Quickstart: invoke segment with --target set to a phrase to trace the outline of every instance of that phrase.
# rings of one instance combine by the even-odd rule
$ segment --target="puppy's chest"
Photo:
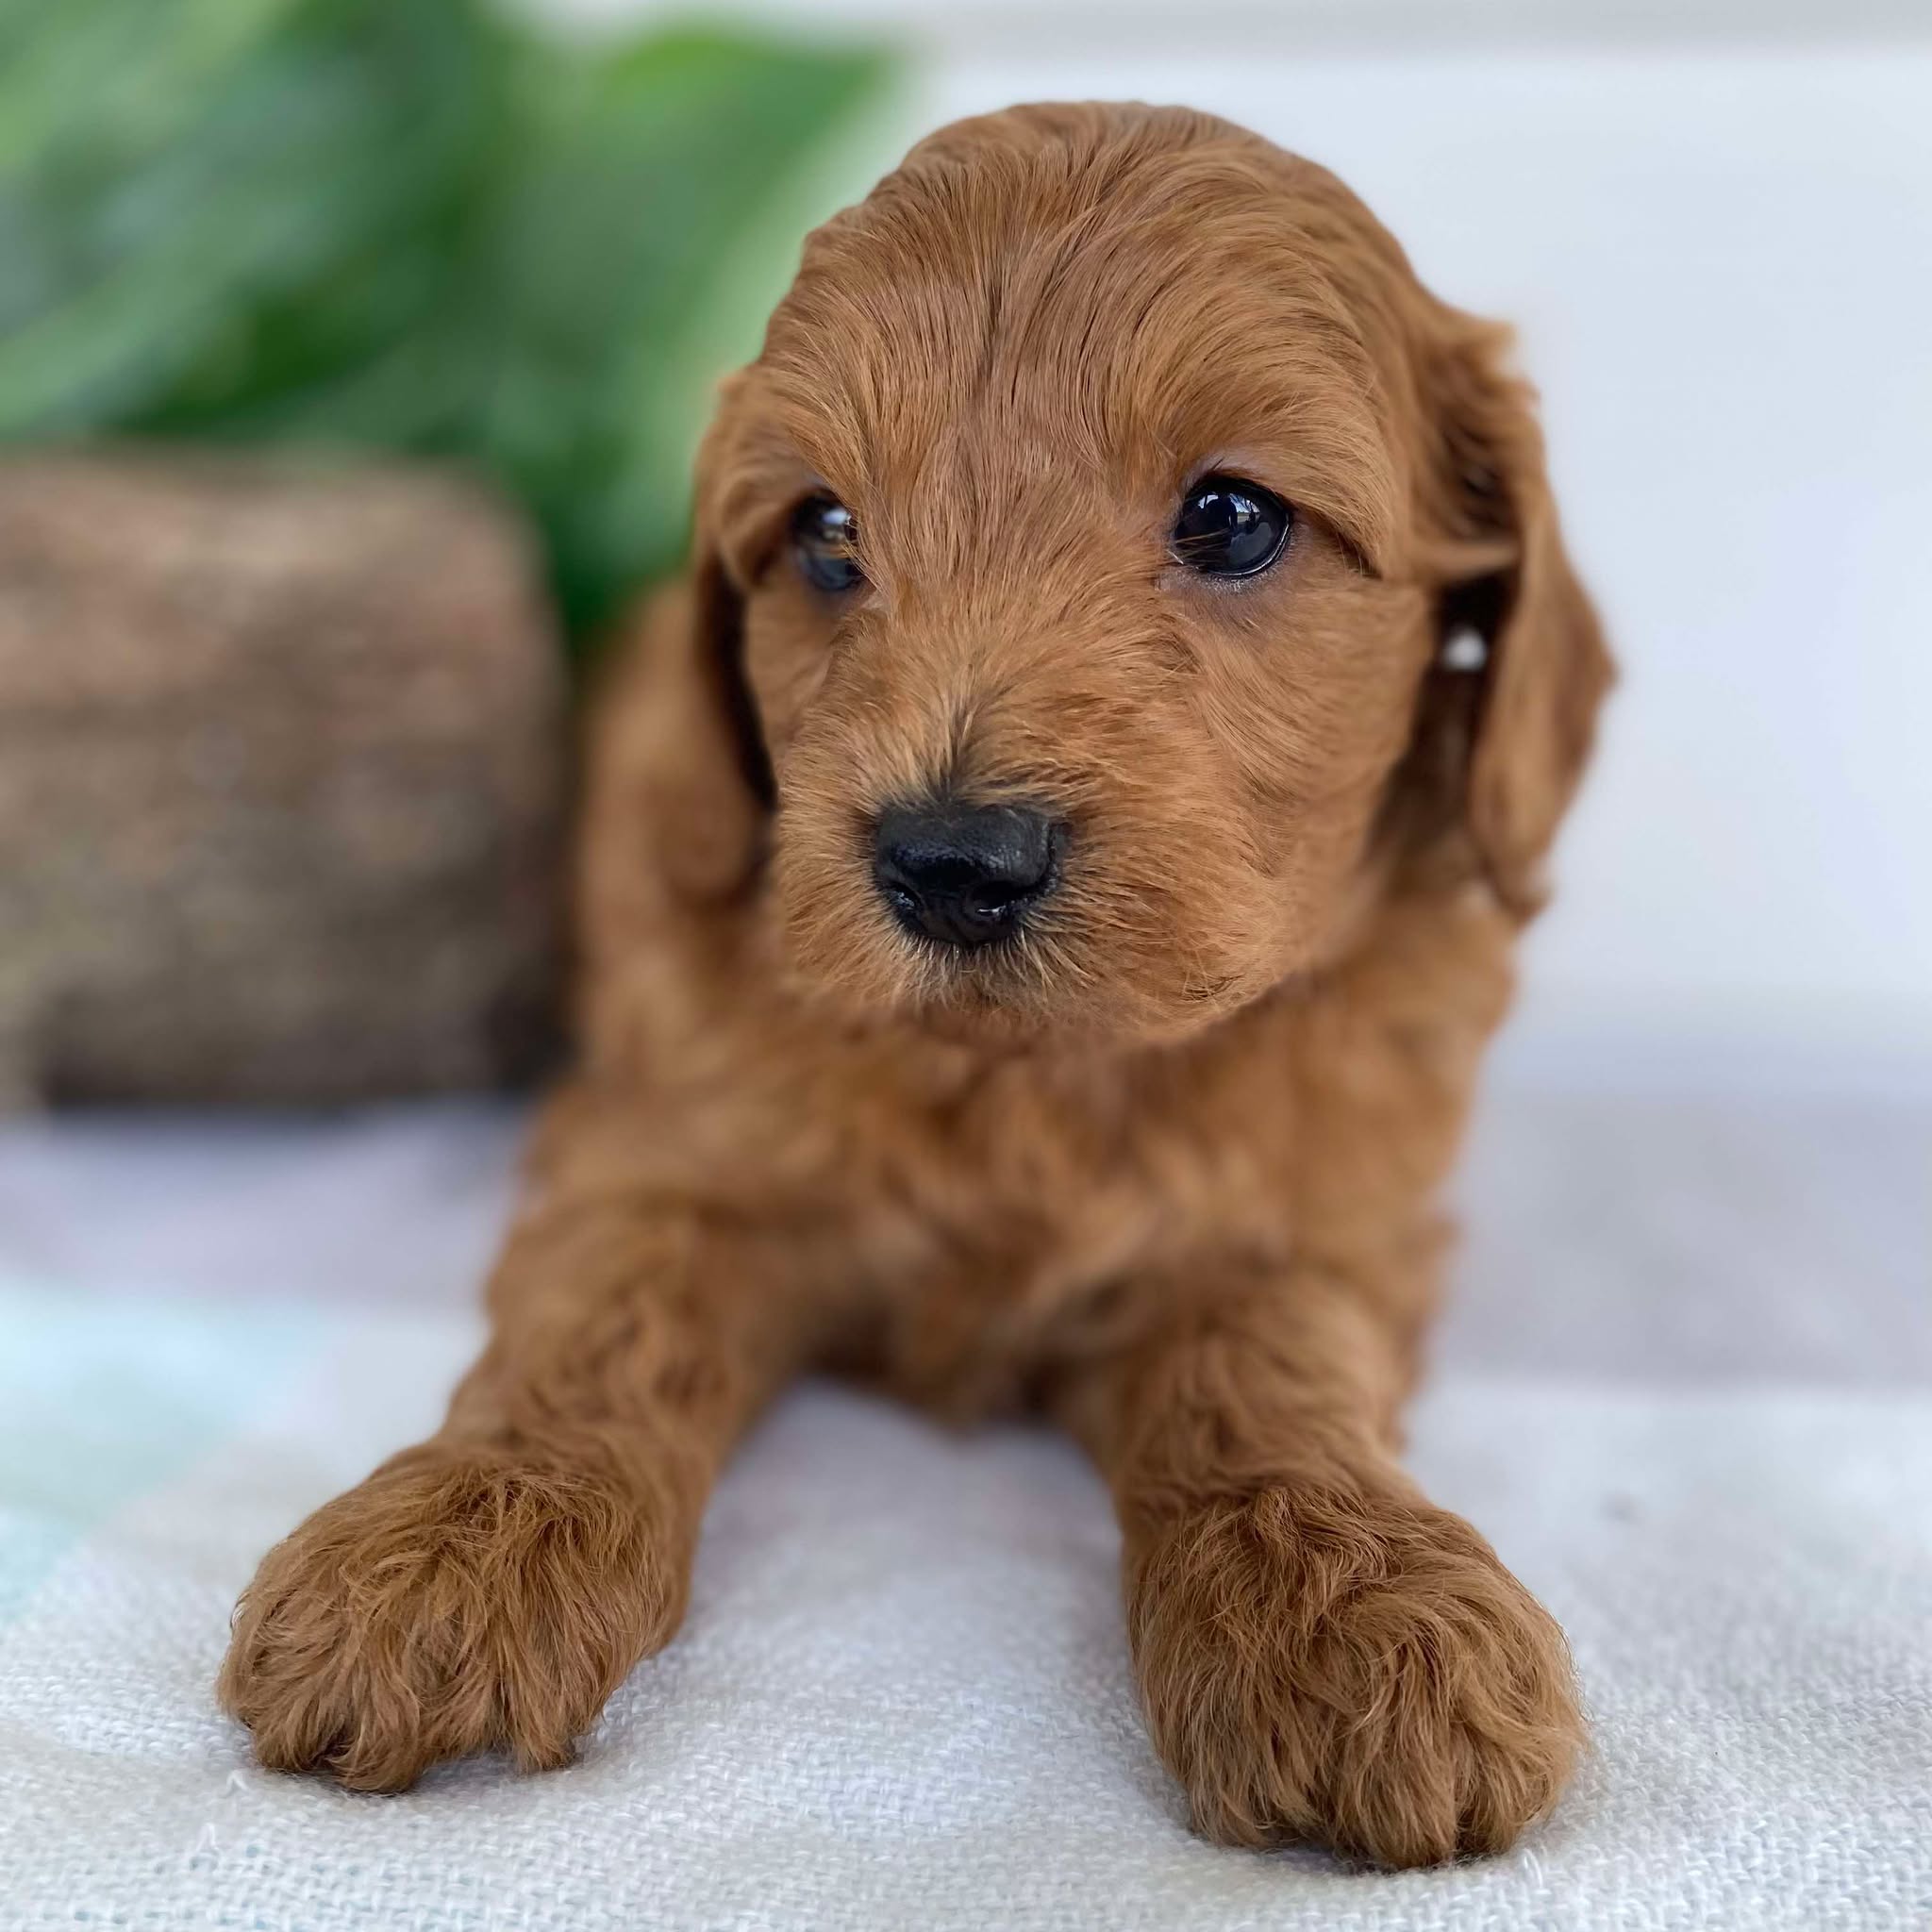
[[[994,1068],[941,1096],[876,1090],[858,1114],[864,1124],[851,1173],[854,1242],[873,1311],[879,1369],[906,1392],[941,1393],[949,1407],[977,1408],[1008,1400],[1030,1366],[1095,1327],[1130,1320],[1175,1277],[1241,1256],[1284,1251],[1291,1233],[1294,1111],[1285,1065],[1263,1058],[1211,1068],[1160,1066],[1089,1079],[1047,1074],[1023,1064]]]

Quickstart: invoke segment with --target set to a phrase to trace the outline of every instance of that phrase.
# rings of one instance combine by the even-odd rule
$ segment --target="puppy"
[[[1186,110],[1055,105],[951,125],[812,238],[756,362],[730,381],[702,452],[690,576],[655,605],[599,704],[582,850],[582,1068],[544,1118],[527,1199],[490,1287],[493,1335],[434,1439],[396,1457],[270,1552],[240,1608],[220,1690],[267,1764],[394,1790],[437,1760],[500,1746],[529,1769],[562,1764],[618,1683],[678,1625],[708,1489],[759,1407],[801,1370],[844,1369],[956,1417],[1026,1406],[1064,1424],[1105,1473],[1122,1525],[1127,1631],[1151,1737],[1208,1837],[1245,1847],[1303,1839],[1399,1867],[1501,1849],[1557,1798],[1582,1734],[1560,1632],[1471,1526],[1425,1499],[1395,1458],[1444,1235],[1436,1202],[1609,672],[1596,623],[1561,548],[1528,394],[1502,367],[1503,334],[1431,298],[1391,239],[1332,176],[1227,124]]]

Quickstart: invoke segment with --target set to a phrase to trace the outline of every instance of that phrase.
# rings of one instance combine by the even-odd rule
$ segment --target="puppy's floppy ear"
[[[1467,826],[1499,899],[1519,917],[1534,913],[1543,897],[1541,864],[1588,759],[1598,707],[1614,675],[1596,617],[1563,548],[1530,388],[1507,371],[1508,331],[1444,308],[1423,367],[1429,448],[1425,461],[1424,542],[1441,591],[1443,641],[1453,650],[1466,650],[1473,631],[1484,656],[1463,774],[1462,802]],[[1432,682],[1465,674],[1438,671]]]
[[[599,828],[588,843],[609,858],[614,889],[626,878],[641,890],[635,845],[641,837],[652,841],[660,876],[687,899],[726,898],[747,884],[761,860],[775,794],[774,778],[744,663],[743,604],[715,539],[715,465],[723,439],[715,424],[699,455],[692,557],[685,575],[650,600],[633,648],[624,653],[597,701],[590,810]]]
[[[710,723],[723,730],[739,784],[761,814],[772,811],[777,799],[774,773],[746,670],[742,596],[727,575],[720,552],[700,527],[691,566],[692,608],[689,640],[695,675]]]

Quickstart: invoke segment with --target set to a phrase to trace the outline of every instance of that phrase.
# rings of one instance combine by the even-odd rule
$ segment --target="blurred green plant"
[[[780,272],[783,208],[834,133],[882,92],[892,64],[883,53],[794,48],[701,30],[666,31],[588,46],[561,42],[475,0],[0,0],[0,441],[123,436],[389,448],[468,462],[526,504],[548,540],[558,597],[573,637],[591,639],[633,585],[675,564],[685,541],[689,454],[712,375],[757,347],[743,257],[763,243]]]

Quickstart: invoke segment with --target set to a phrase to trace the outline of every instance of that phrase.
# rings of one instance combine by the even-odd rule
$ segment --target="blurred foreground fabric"
[[[1469,1513],[1570,1628],[1595,1723],[1596,1752],[1558,1815],[1507,1859],[1400,1878],[1346,1873],[1317,1852],[1232,1855],[1193,1840],[1135,1713],[1117,1596],[1115,1535],[1101,1487],[1070,1447],[1026,1429],[949,1438],[916,1418],[831,1389],[804,1390],[769,1419],[725,1480],[710,1516],[685,1633],[622,1690],[573,1770],[526,1781],[490,1762],[445,1769],[403,1799],[368,1799],[259,1773],[208,1694],[230,1604],[261,1550],[308,1509],[431,1424],[478,1330],[470,1305],[504,1208],[520,1119],[512,1110],[440,1103],[310,1123],[115,1117],[0,1128],[0,1924],[8,1932],[86,1924],[441,1932],[662,1927],[1358,1927],[1910,1928],[1932,1915],[1932,1407],[1921,1192],[1932,1110],[1907,1103],[1501,1091],[1490,1098],[1469,1183],[1474,1234],[1438,1380],[1417,1414],[1413,1463],[1441,1500]]]

